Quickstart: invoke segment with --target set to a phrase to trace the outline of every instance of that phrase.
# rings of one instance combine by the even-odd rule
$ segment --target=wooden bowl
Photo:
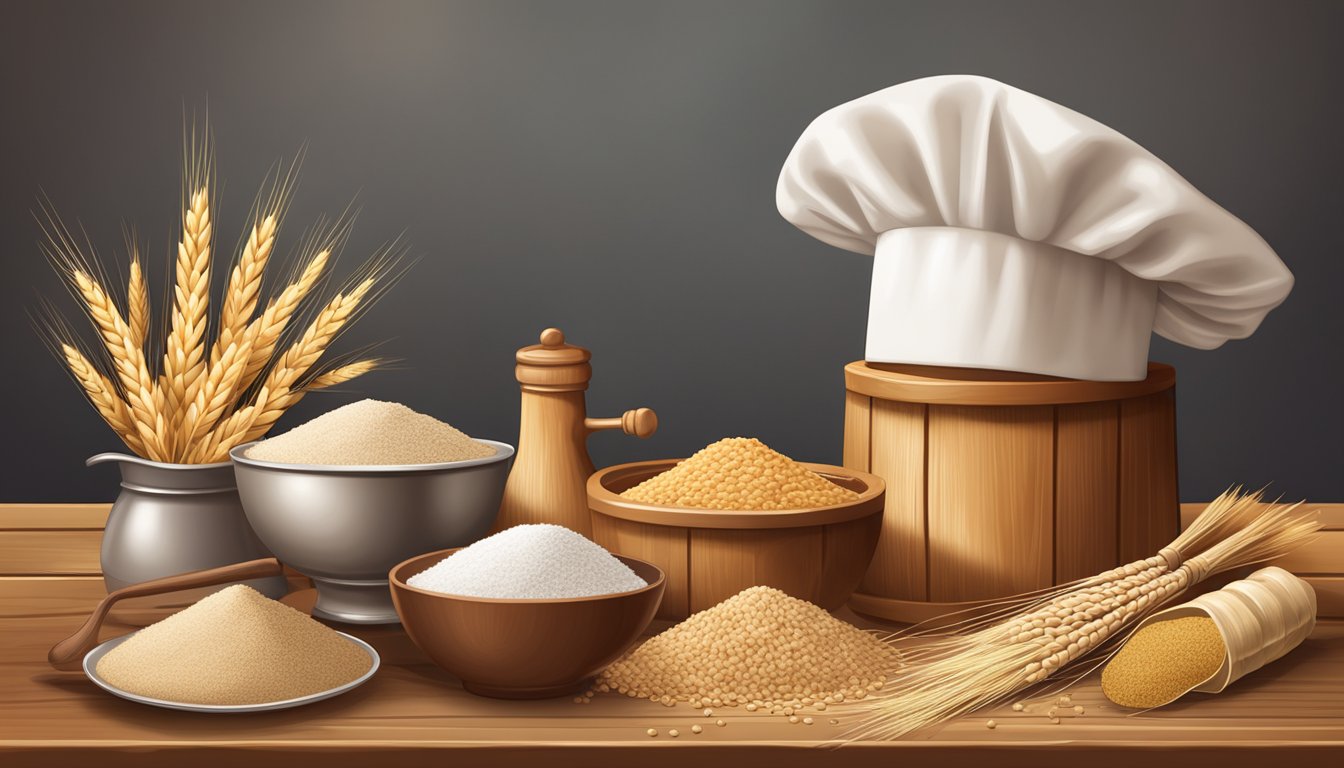
[[[677,620],[710,607],[753,585],[770,586],[833,611],[844,605],[863,577],[878,542],[884,505],[885,484],[881,478],[865,472],[824,464],[804,464],[808,469],[860,495],[851,502],[819,508],[776,511],[731,511],[650,505],[622,498],[619,493],[678,464],[679,459],[620,464],[597,472],[588,480],[587,491],[595,541],[616,554],[638,557],[656,564],[666,574],[667,588],[657,618]]]
[[[515,699],[547,698],[574,693],[593,675],[620,657],[647,628],[659,605],[666,584],[662,570],[652,564],[628,557],[618,557],[649,585],[631,592],[576,598],[546,599],[497,599],[444,594],[411,587],[406,579],[431,567],[461,548],[453,548],[416,556],[392,568],[389,578],[393,602],[402,624],[414,643],[436,664],[460,679],[467,691],[484,696]]]

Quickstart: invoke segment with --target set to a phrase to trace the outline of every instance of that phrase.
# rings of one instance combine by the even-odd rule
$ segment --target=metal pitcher
[[[101,565],[108,592],[133,584],[166,576],[253,560],[271,555],[252,530],[243,512],[231,462],[195,465],[162,463],[119,453],[101,453],[86,460],[87,466],[117,461],[122,477],[120,492],[110,512],[101,544]],[[288,591],[284,576],[242,581],[268,597],[280,598]]]

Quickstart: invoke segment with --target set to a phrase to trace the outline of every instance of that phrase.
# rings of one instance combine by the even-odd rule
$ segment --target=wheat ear
[[[379,358],[369,358],[334,368],[312,379],[303,389],[308,391],[324,389],[346,383],[360,376],[377,369],[383,364]]]
[[[252,345],[250,356],[239,386],[240,393],[252,385],[271,360],[280,338],[292,317],[296,314],[302,302],[321,278],[330,257],[330,251],[324,250],[316,254],[305,267],[300,276],[271,301],[261,315],[252,322],[246,332]]]
[[[118,393],[112,381],[97,370],[82,352],[70,344],[63,343],[60,347],[69,370],[104,420],[135,453],[144,454],[143,443],[139,437],[127,404]]]
[[[274,247],[277,231],[277,217],[273,212],[254,224],[242,253],[231,273],[220,316],[219,333],[211,352],[211,364],[216,365],[229,345],[240,341],[246,333],[255,313],[259,298],[263,275]]]
[[[165,431],[162,391],[156,389],[153,375],[149,371],[143,348],[132,343],[133,337],[130,327],[123,318],[110,297],[98,282],[82,270],[75,270],[70,276],[76,290],[82,298],[112,360],[114,368],[131,411],[135,428],[147,458],[166,462],[168,458],[160,437]]]
[[[151,314],[147,283],[144,277],[142,262],[138,252],[133,252],[129,270],[128,291],[128,323],[131,334],[131,344],[143,350],[146,345]]]
[[[166,399],[170,436],[169,452],[177,458],[181,452],[180,429],[188,406],[193,402],[206,376],[206,334],[207,330],[212,226],[207,188],[201,187],[193,193],[184,215],[183,236],[178,248],[174,304],[169,334],[165,348],[163,372],[167,386]]]

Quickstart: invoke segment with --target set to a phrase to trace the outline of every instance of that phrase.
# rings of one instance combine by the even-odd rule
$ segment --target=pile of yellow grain
[[[727,510],[788,510],[829,506],[853,500],[858,494],[827,480],[784,455],[772,450],[756,438],[724,438],[705,448],[668,470],[624,491],[621,495],[633,501],[658,505]]]
[[[823,711],[830,705],[862,699],[881,688],[900,660],[896,650],[876,637],[834,617],[819,607],[766,586],[750,588],[711,608],[694,615],[649,640],[598,675],[596,690],[649,699],[669,706],[682,701],[697,707],[743,706],[750,711],[760,710],[791,716],[807,707]]]
[[[234,585],[206,597],[186,609],[140,631],[105,655],[96,666],[97,675],[120,689],[152,698],[176,702],[215,705],[246,705],[281,701],[318,693],[353,681],[368,672],[373,660],[365,650],[301,612],[266,597],[244,585]]]
[[[1106,666],[1102,675],[1102,690],[1110,700],[1124,707],[1146,709],[1168,704],[1214,675],[1221,666],[1226,654],[1225,643],[1213,619],[1201,616],[1191,616],[1154,622],[1137,631]]]

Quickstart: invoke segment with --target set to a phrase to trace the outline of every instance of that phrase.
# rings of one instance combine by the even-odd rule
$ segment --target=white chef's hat
[[[1144,379],[1151,331],[1195,348],[1215,348],[1228,339],[1248,336],[1292,288],[1292,275],[1270,247],[1247,225],[1211,201],[1155,156],[1116,131],[1048,100],[980,76],[941,76],[900,84],[828,110],[806,128],[785,162],[777,186],[777,207],[785,219],[823,242],[874,257],[866,354],[868,361],[990,368],[1096,380]]]

